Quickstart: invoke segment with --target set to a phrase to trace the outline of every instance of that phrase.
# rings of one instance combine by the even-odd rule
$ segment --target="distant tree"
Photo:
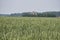
[[[10,17],[11,16],[18,16],[29,17],[56,17],[60,16],[60,12],[41,12],[43,13],[36,12],[32,11],[34,12],[29,12],[17,13],[11,13]]]

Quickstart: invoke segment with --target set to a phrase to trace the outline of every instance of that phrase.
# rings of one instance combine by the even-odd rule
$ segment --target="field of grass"
[[[60,18],[50,18],[36,17],[0,17],[0,40],[60,40]]]

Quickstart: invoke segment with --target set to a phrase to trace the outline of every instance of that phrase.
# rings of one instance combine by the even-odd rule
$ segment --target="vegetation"
[[[60,40],[60,18],[50,18],[36,17],[0,17],[0,40]]]
[[[60,15],[60,11],[58,12],[55,11],[54,13],[54,11],[50,12],[45,12],[39,13],[41,12],[36,12],[32,11],[34,12],[29,12],[17,13],[12,13],[8,15],[9,14],[0,14],[0,16],[14,16],[18,17],[16,16],[25,17],[59,17]]]
[[[14,13],[9,16],[18,16],[29,17],[59,17],[60,16],[60,12],[53,12],[55,11],[49,12],[45,12],[39,13],[41,12],[36,12],[32,11],[34,12],[28,12],[18,13]]]

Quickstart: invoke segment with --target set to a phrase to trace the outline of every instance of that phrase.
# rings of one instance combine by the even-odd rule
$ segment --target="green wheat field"
[[[49,17],[0,17],[0,40],[60,40],[60,18],[58,17],[54,18],[53,16],[53,18]]]

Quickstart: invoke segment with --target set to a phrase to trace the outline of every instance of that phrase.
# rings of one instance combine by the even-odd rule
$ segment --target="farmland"
[[[52,17],[54,18],[46,17],[0,17],[0,40],[60,40],[60,18],[58,18],[56,17],[57,18]]]

